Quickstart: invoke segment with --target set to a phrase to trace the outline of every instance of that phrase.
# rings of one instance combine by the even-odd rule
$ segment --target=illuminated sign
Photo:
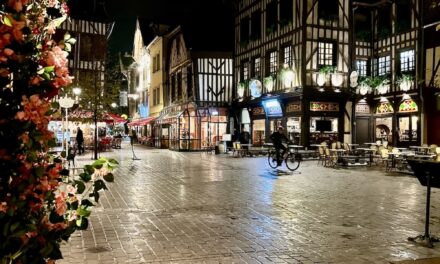
[[[283,116],[283,112],[280,104],[278,100],[266,100],[268,101],[263,101],[263,106],[265,110],[267,116],[272,117]]]

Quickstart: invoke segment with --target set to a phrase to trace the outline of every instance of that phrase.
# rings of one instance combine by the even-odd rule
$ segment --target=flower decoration
[[[69,12],[66,0],[7,0],[0,4],[0,133],[2,137],[0,144],[0,162],[2,170],[0,177],[0,225],[3,229],[0,233],[0,263],[50,263],[61,258],[60,246],[61,240],[67,240],[74,231],[87,228],[90,208],[93,204],[89,197],[93,198],[95,203],[99,201],[100,191],[107,188],[105,182],[112,182],[114,178],[110,171],[118,164],[115,160],[101,159],[85,167],[83,173],[73,177],[63,166],[64,158],[48,155],[49,148],[55,146],[54,135],[47,128],[52,115],[57,111],[59,105],[49,100],[63,88],[70,84],[72,80],[68,71],[68,53],[75,42],[67,33],[59,43],[54,40],[55,31],[67,17]]]

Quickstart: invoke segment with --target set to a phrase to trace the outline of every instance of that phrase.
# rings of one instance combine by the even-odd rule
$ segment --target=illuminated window
[[[406,51],[400,52],[400,62],[401,72],[405,72],[414,71],[415,67],[415,57],[414,50],[410,50]]]
[[[269,74],[275,74],[277,71],[278,63],[278,59],[277,55],[278,55],[277,51],[273,51],[269,53]]]
[[[261,76],[261,58],[259,57],[255,58],[254,57],[253,64],[253,77],[257,77],[257,78]]]
[[[319,42],[318,45],[318,65],[319,67],[326,66],[335,66],[336,62],[335,56],[335,52],[334,47],[335,47],[334,43],[328,42]]]
[[[284,46],[283,52],[284,64],[287,64],[288,66],[292,66],[292,47],[290,46],[286,46],[285,48]]]
[[[242,62],[242,76],[241,80],[248,80],[249,78],[249,63],[247,62]]]
[[[391,62],[389,54],[388,56],[379,57],[378,62],[378,75],[381,76],[389,74],[391,71]]]
[[[356,69],[360,77],[361,76],[367,76],[367,61],[365,60],[356,60]]]

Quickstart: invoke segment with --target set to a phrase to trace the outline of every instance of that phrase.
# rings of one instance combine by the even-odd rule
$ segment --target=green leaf
[[[91,201],[87,199],[83,199],[82,201],[81,199],[81,206],[85,207],[86,208],[91,206],[95,206],[94,205]]]
[[[83,181],[87,183],[88,182],[91,180],[91,175],[89,173],[85,172],[83,174],[82,172],[79,176]]]
[[[44,67],[44,72],[49,73],[53,72],[55,67],[56,66],[46,66],[48,67]]]
[[[73,49],[72,48],[71,44],[66,42],[64,45],[65,45],[65,51],[69,52]]]
[[[90,174],[93,174],[95,170],[93,166],[91,165],[85,165],[84,167],[84,171]]]
[[[111,173],[109,173],[103,177],[105,181],[110,182],[114,182],[114,175]]]
[[[94,191],[95,193],[99,191],[104,189],[105,191],[107,188],[104,182],[105,181],[100,180],[96,180],[98,181],[95,181],[94,186]]]
[[[12,224],[10,228],[10,231],[13,232],[22,224],[19,222],[15,222],[17,223]]]
[[[78,193],[81,194],[85,191],[85,187],[86,188],[84,183],[81,181],[75,181],[75,183],[77,190]]]
[[[94,198],[96,203],[98,203],[99,202],[100,194],[97,192],[95,192]]]
[[[44,79],[49,80],[51,79],[50,75],[46,72],[45,71],[42,75]]]
[[[10,19],[6,16],[3,16],[3,22],[2,20],[3,24],[4,24],[10,27],[12,27],[12,23]]]
[[[77,211],[77,215],[84,217],[89,217],[91,213],[91,211],[90,211],[85,208],[83,208],[82,206],[78,208]]]
[[[88,219],[86,218],[81,218],[79,223],[78,225],[78,221],[77,219],[77,223],[76,221],[79,230],[86,230],[88,227]]]
[[[72,44],[71,45],[77,44],[76,43],[76,39],[72,38],[70,38],[70,39],[65,42]]]
[[[109,159],[108,162],[113,164],[118,165],[119,164],[117,160],[113,159]]]

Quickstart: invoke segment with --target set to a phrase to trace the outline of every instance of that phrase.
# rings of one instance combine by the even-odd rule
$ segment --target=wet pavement
[[[115,173],[115,183],[108,184],[109,190],[102,193],[100,204],[93,208],[89,230],[74,233],[69,242],[61,246],[65,259],[56,263],[325,263],[388,263],[394,261],[436,257],[440,257],[440,243],[432,249],[407,241],[407,237],[417,235],[424,230],[425,202],[425,190],[414,177],[395,173],[387,173],[381,168],[334,169],[317,166],[317,161],[304,161],[297,172],[289,173],[284,167],[279,170],[269,169],[266,157],[241,158],[203,153],[183,153],[140,147],[135,147],[136,156],[141,160],[133,160],[130,147],[124,144],[123,149],[101,154],[107,157],[113,157],[120,161],[120,166]],[[432,189],[431,229],[433,234],[440,234],[440,191]],[[90,153],[78,158],[79,163],[90,162]]]

